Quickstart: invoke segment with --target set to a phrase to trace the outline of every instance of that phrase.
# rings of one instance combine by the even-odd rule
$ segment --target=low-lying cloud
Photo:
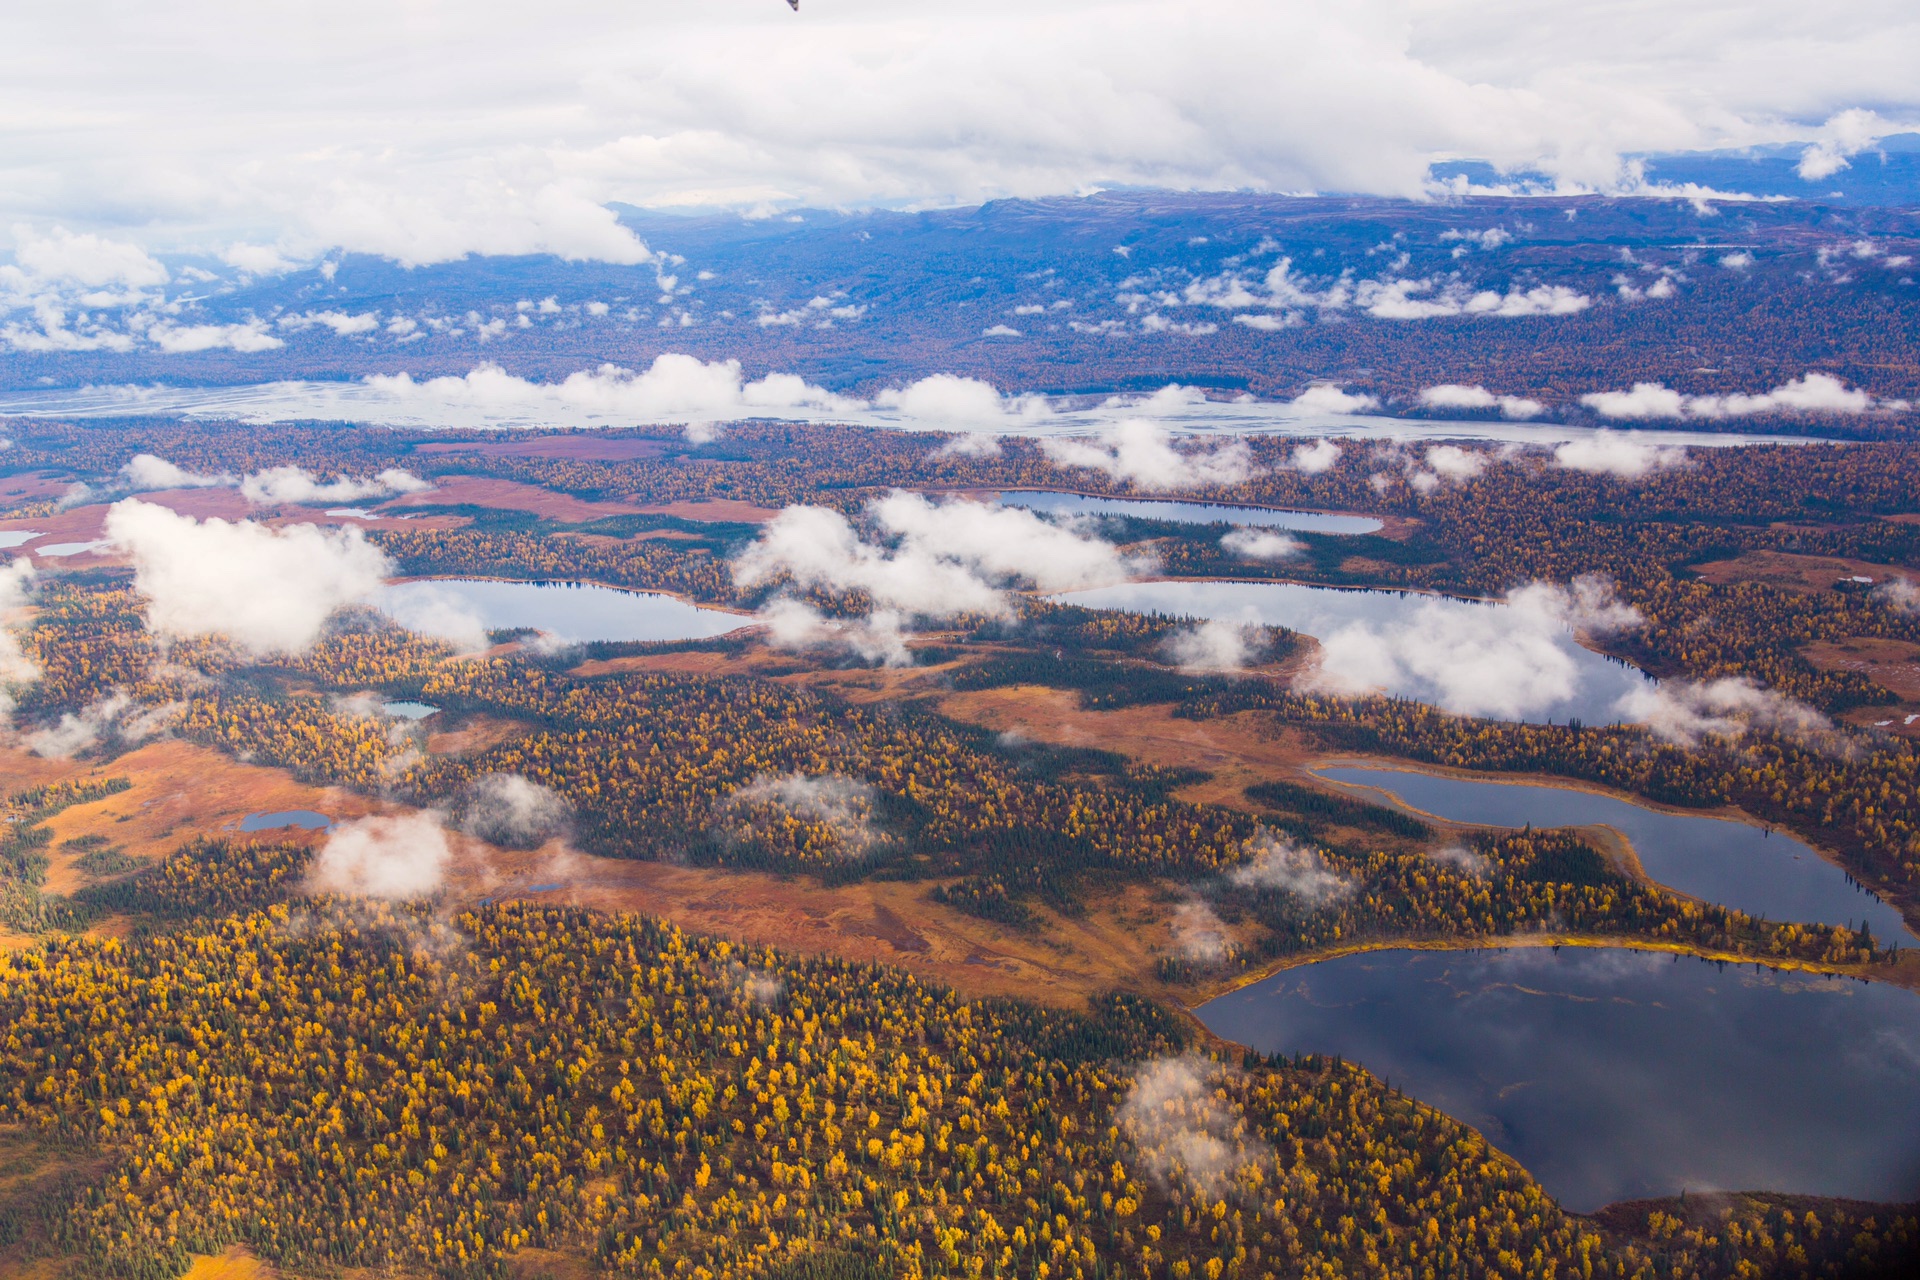
[[[1628,479],[1640,478],[1655,471],[1685,467],[1690,459],[1684,447],[1656,443],[1633,435],[1602,431],[1590,436],[1562,443],[1554,451],[1554,463],[1561,468],[1595,474],[1607,474]]]
[[[1239,671],[1264,657],[1266,649],[1264,633],[1259,626],[1218,619],[1212,619],[1173,634],[1163,644],[1163,653],[1172,664],[1186,671],[1198,673],[1219,673]]]
[[[1641,614],[1616,599],[1610,581],[1585,575],[1565,587],[1538,581],[1509,593],[1503,608],[1426,600],[1395,621],[1350,623],[1324,637],[1315,661],[1295,682],[1302,690],[1347,695],[1377,692],[1423,700],[1456,714],[1515,720],[1567,701],[1579,692],[1580,681],[1574,637],[1576,631],[1598,636],[1630,629],[1641,624]]]
[[[1248,859],[1228,873],[1228,880],[1238,887],[1284,891],[1311,907],[1327,906],[1352,895],[1355,884],[1331,868],[1315,850],[1296,843],[1263,828],[1247,844]]]
[[[1269,529],[1248,527],[1236,529],[1223,536],[1219,545],[1228,553],[1248,560],[1267,562],[1297,557],[1304,552],[1304,544],[1290,535]]]
[[[1132,419],[1114,424],[1094,439],[1050,438],[1042,441],[1042,449],[1057,466],[1090,469],[1144,489],[1172,491],[1242,483],[1257,473],[1248,447],[1241,441],[1227,441],[1208,448],[1175,448],[1167,429],[1147,419]]]
[[[1905,409],[1909,404],[1903,400],[1879,400],[1864,390],[1848,387],[1841,379],[1826,373],[1810,373],[1765,393],[1688,396],[1655,382],[1637,382],[1631,390],[1599,392],[1581,396],[1580,403],[1603,417],[1619,420],[1723,419],[1789,413],[1853,416],[1878,408]]]
[[[736,837],[752,838],[790,817],[822,828],[828,837],[831,854],[849,862],[863,857],[888,838],[874,821],[875,788],[859,780],[835,774],[812,776],[797,772],[782,776],[759,775],[724,799],[721,809],[731,821]]]
[[[26,652],[19,629],[20,615],[30,603],[36,588],[36,573],[31,560],[22,557],[0,570],[0,727],[4,724],[16,707],[19,687],[38,680],[42,674],[40,667]]]
[[[1782,694],[1759,687],[1746,678],[1725,678],[1708,682],[1673,680],[1627,693],[1618,704],[1624,718],[1644,724],[1654,736],[1679,745],[1694,746],[1704,737],[1736,738],[1753,729],[1797,737],[1830,733],[1833,724],[1816,710]]]
[[[1503,418],[1519,420],[1536,418],[1546,410],[1539,400],[1509,395],[1498,395],[1478,385],[1443,384],[1424,389],[1420,394],[1420,402],[1424,407],[1446,410],[1497,410]]]
[[[881,609],[865,617],[849,618],[830,617],[805,602],[783,596],[767,603],[757,614],[758,621],[766,628],[769,646],[788,652],[807,652],[849,656],[874,666],[901,667],[913,665],[899,611]]]
[[[573,807],[562,795],[521,775],[509,773],[489,773],[474,781],[467,789],[457,813],[461,830],[494,844],[510,848],[536,848],[552,840],[566,838],[572,827]]]
[[[124,499],[109,509],[105,535],[133,559],[135,590],[146,598],[148,624],[156,633],[172,636],[222,635],[255,656],[302,653],[320,638],[330,617],[341,608],[369,599],[393,567],[357,528],[330,530],[307,524],[275,529],[249,521],[198,520],[137,499]]]
[[[870,503],[866,511],[882,540],[868,541],[843,514],[822,507],[789,506],[763,528],[760,538],[733,561],[735,583],[750,590],[785,578],[798,588],[842,595],[861,592],[879,609],[940,619],[967,612],[1009,617],[1008,586],[1021,583],[1045,591],[1066,591],[1123,582],[1137,566],[1111,544],[1023,509],[960,500],[932,501],[917,494],[898,491]],[[808,620],[790,610],[763,619],[795,635]]]
[[[76,712],[63,713],[56,722],[22,736],[29,751],[44,758],[68,759],[106,745],[129,747],[148,740],[163,732],[182,710],[182,703],[170,703],[154,707],[139,705],[125,688],[116,687]]]
[[[367,816],[336,826],[310,867],[306,883],[308,892],[393,900],[413,900],[432,896],[442,888],[452,855],[441,815],[430,810],[408,814]]]
[[[433,487],[427,482],[401,469],[389,468],[368,479],[342,477],[325,482],[299,466],[283,466],[247,476],[240,484],[241,493],[251,502],[262,505],[318,505],[388,497],[425,491]]]
[[[1134,1083],[1116,1112],[1116,1121],[1150,1175],[1164,1188],[1185,1188],[1218,1197],[1229,1189],[1242,1171],[1262,1163],[1271,1153],[1265,1145],[1244,1137],[1246,1126],[1237,1120],[1224,1096],[1221,1067],[1210,1061],[1192,1056],[1162,1058],[1142,1064],[1136,1069]]]

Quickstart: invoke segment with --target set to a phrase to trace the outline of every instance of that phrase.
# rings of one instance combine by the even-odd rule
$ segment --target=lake
[[[1128,584],[1055,595],[1055,601],[1088,607],[1281,626],[1324,640],[1338,633],[1363,632],[1366,647],[1397,656],[1379,665],[1381,692],[1432,703],[1461,713],[1532,722],[1579,720],[1602,725],[1619,719],[1615,706],[1624,695],[1653,683],[1638,670],[1580,646],[1568,629],[1506,605],[1403,592],[1351,590],[1295,584],[1218,581],[1165,581]],[[1515,678],[1523,669],[1535,675],[1526,682]],[[1499,661],[1505,650],[1514,654],[1511,664]]]
[[[294,828],[305,830],[326,830],[332,827],[333,821],[328,815],[308,810],[289,810],[285,811],[257,812],[245,815],[238,824],[238,830],[249,833]]]
[[[1117,499],[1054,491],[1008,491],[994,496],[1001,505],[1019,507],[1045,514],[1077,514],[1126,516],[1149,520],[1202,525],[1223,523],[1246,527],[1262,527],[1335,534],[1367,534],[1383,528],[1382,520],[1363,516],[1157,499]]]
[[[1617,798],[1569,788],[1453,778],[1407,770],[1339,767],[1316,770],[1317,775],[1336,782],[1381,789],[1411,807],[1450,821],[1513,828],[1606,824],[1625,835],[1651,879],[1689,895],[1775,921],[1856,925],[1865,919],[1876,939],[1911,944],[1912,936],[1898,912],[1849,880],[1846,874],[1794,836],[1730,819],[1664,813]]]
[[[1265,1052],[1341,1054],[1414,1097],[1474,1126],[1519,1161],[1567,1208],[1585,1213],[1615,1201],[1707,1190],[1759,1190],[1906,1202],[1920,1194],[1920,995],[1889,986],[1732,966],[1658,953],[1569,947],[1446,952],[1392,951],[1351,956],[1288,970],[1200,1007],[1198,1017],[1216,1034]]]
[[[605,641],[667,641],[709,638],[753,624],[752,617],[699,606],[666,594],[623,590],[573,582],[518,582],[456,579],[435,579],[394,583],[383,587],[373,603],[405,626],[426,616],[435,619],[434,625],[420,628],[444,635],[447,612],[458,610],[487,630],[532,629],[566,643]]]

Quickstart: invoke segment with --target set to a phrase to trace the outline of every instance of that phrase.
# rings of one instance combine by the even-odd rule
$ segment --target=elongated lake
[[[447,618],[465,615],[489,630],[533,629],[563,642],[690,640],[717,636],[752,623],[748,616],[698,606],[669,595],[570,582],[520,582],[453,579],[398,582],[383,588],[375,604],[401,624],[433,634],[448,634]]]
[[[1684,1190],[1767,1190],[1891,1201],[1912,1200],[1920,1188],[1920,995],[1886,985],[1777,972],[1624,949],[1518,948],[1471,952],[1392,951],[1358,955],[1292,969],[1203,1005],[1197,1015],[1216,1034],[1266,1052],[1341,1054],[1413,1096],[1479,1128],[1495,1145],[1520,1160],[1565,1207],[1585,1212],[1622,1199],[1672,1195]]]
[[[1151,499],[1117,499],[1054,491],[1008,491],[995,496],[1002,506],[1016,506],[1044,514],[1079,514],[1129,516],[1142,519],[1201,525],[1222,523],[1245,527],[1263,527],[1336,534],[1365,534],[1380,530],[1384,524],[1373,517],[1220,504]]]
[[[1411,807],[1450,821],[1502,827],[1608,825],[1627,837],[1647,874],[1658,882],[1695,897],[1776,921],[1857,925],[1864,919],[1878,941],[1914,941],[1899,913],[1850,880],[1845,873],[1792,835],[1729,819],[1665,813],[1613,797],[1567,788],[1454,778],[1408,770],[1335,767],[1315,771],[1331,781],[1380,789]]]
[[[1421,700],[1467,714],[1540,723],[1578,718],[1593,724],[1618,720],[1617,704],[1626,695],[1653,685],[1639,670],[1582,647],[1569,629],[1545,613],[1504,604],[1390,591],[1347,590],[1288,583],[1213,581],[1161,581],[1129,584],[1060,594],[1054,600],[1089,607],[1286,627],[1334,644],[1351,662],[1364,666],[1364,679],[1347,693],[1373,687],[1391,695]]]

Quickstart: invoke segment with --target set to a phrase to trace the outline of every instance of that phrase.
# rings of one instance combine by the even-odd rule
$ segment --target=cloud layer
[[[546,253],[638,265],[652,256],[604,205],[925,205],[1126,185],[1421,194],[1431,160],[1463,156],[1543,169],[1563,183],[1629,189],[1638,181],[1623,152],[1804,141],[1803,178],[1818,183],[1920,108],[1920,33],[1894,0],[1865,0],[1816,14],[1784,0],[1693,5],[1683,28],[1651,35],[1646,9],[1627,0],[1524,9],[1513,0],[1375,0],[1337,8],[1291,0],[1217,0],[1195,5],[993,0],[957,7],[846,0],[793,12],[778,4],[691,6],[659,0],[582,0],[538,11],[499,0],[405,8],[404,39],[392,39],[393,6],[344,0],[291,35],[283,14],[205,0],[149,8],[80,0],[57,6],[10,6],[0,18],[0,86],[21,138],[0,168],[0,220],[76,228],[36,254],[37,263],[113,284],[152,273],[141,259],[85,243],[90,227],[153,228],[260,272],[334,244],[415,264],[481,254]],[[185,93],[180,86],[214,83],[222,95]]]

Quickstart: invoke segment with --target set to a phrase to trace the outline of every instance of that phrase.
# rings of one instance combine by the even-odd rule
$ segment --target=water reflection
[[[289,810],[285,811],[258,812],[247,814],[239,822],[238,829],[243,832],[255,832],[293,828],[305,830],[326,830],[332,827],[333,821],[328,815],[309,810]]]
[[[1777,921],[1856,925],[1864,919],[1882,943],[1909,938],[1900,914],[1865,891],[1796,837],[1733,820],[1663,813],[1616,798],[1568,788],[1452,778],[1413,771],[1341,767],[1316,771],[1330,780],[1382,789],[1413,807],[1451,821],[1506,827],[1606,824],[1626,835],[1647,874],[1658,882],[1698,898]]]
[[[1142,519],[1194,524],[1227,524],[1337,534],[1364,534],[1379,531],[1384,523],[1372,517],[1219,504],[1151,499],[1116,499],[1053,491],[1008,491],[995,496],[1000,505],[1020,507],[1045,514],[1083,514],[1129,516]]]
[[[1481,1131],[1525,1166],[1568,1208],[1586,1212],[1615,1201],[1695,1190],[1768,1190],[1904,1202],[1920,1190],[1920,995],[1888,986],[1765,971],[1622,949],[1526,948],[1475,952],[1381,952],[1303,966],[1203,1005],[1197,1015],[1215,1033],[1266,1052],[1338,1053]]]
[[[539,583],[452,579],[436,579],[389,584],[374,601],[379,608],[402,621],[451,608],[466,610],[488,630],[531,629],[565,643],[608,641],[669,641],[714,637],[752,623],[746,616],[698,606],[668,595],[568,582]]]

